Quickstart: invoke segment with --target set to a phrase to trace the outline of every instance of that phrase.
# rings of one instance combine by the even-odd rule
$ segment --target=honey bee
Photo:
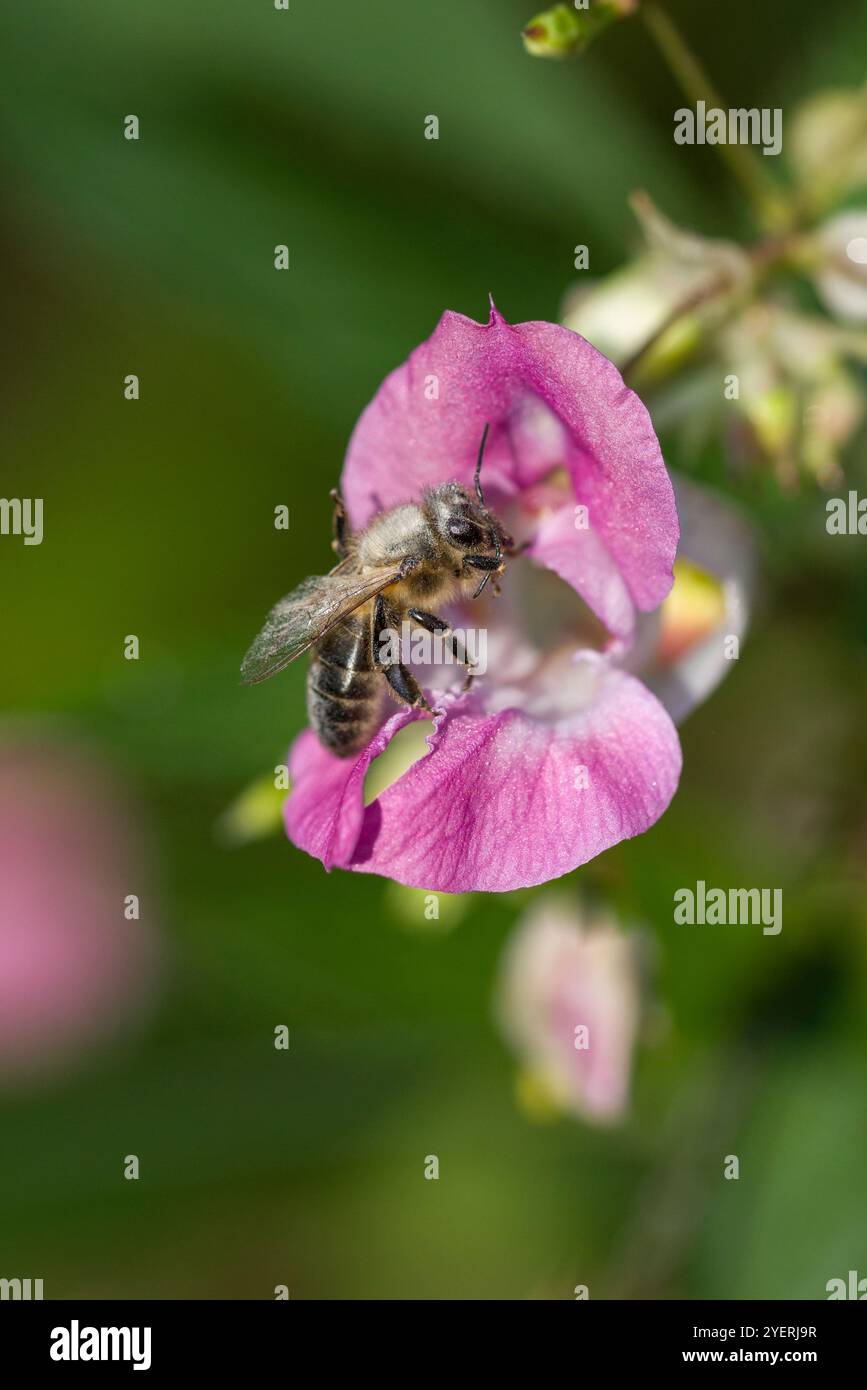
[[[304,652],[313,649],[306,688],[309,719],[322,745],[340,757],[350,757],[365,747],[381,722],[381,693],[384,688],[401,703],[433,713],[414,674],[400,660],[385,664],[380,637],[388,631],[400,630],[405,620],[440,637],[453,660],[467,670],[465,689],[474,674],[463,643],[431,607],[461,596],[477,598],[491,579],[504,571],[504,556],[516,553],[511,537],[485,503],[480,477],[488,426],[484,426],[474,475],[475,499],[456,481],[427,490],[420,504],[406,503],[377,515],[365,530],[350,535],[343,501],[336,489],[330,494],[335,504],[333,548],[340,561],[327,575],[308,577],[276,604],[242,662],[242,681],[254,685],[278,673]]]

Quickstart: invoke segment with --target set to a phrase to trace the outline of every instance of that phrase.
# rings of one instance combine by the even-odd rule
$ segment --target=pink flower
[[[452,479],[469,486],[483,426],[491,422],[483,478],[488,505],[527,548],[522,558],[509,560],[502,582],[503,596],[465,605],[460,622],[487,629],[488,670],[466,694],[435,671],[437,714],[424,755],[365,807],[365,776],[370,765],[421,712],[404,707],[393,713],[359,756],[341,760],[323,749],[311,731],[300,735],[289,756],[293,790],[285,809],[289,838],[326,864],[377,874],[432,891],[504,891],[556,879],[618,842],[647,830],[667,808],[677,786],[682,760],[676,731],[663,705],[620,664],[633,641],[637,613],[657,608],[670,588],[679,527],[672,488],[647,411],[611,363],[577,334],[544,321],[510,326],[493,307],[487,326],[447,312],[431,337],[388,377],[355,426],[341,483],[352,527],[365,527],[376,513],[420,496],[424,489]]]
[[[144,875],[141,853],[123,794],[91,756],[57,741],[11,741],[7,736],[0,744],[0,1081],[62,1069],[88,1047],[130,1026],[152,994],[157,953],[152,900]],[[132,894],[141,896],[142,920],[126,918],[125,900]]]
[[[565,898],[545,897],[524,916],[504,949],[496,995],[496,1010],[503,1033],[521,1061],[524,1097],[601,1123],[619,1119],[627,1105],[632,1054],[640,1016],[639,964],[636,936],[625,934],[611,916],[587,920]]]

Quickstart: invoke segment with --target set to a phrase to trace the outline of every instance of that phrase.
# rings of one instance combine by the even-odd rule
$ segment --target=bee
[[[415,676],[401,661],[385,662],[381,637],[388,631],[401,631],[404,621],[438,635],[454,661],[466,669],[466,689],[474,676],[463,642],[431,608],[460,596],[478,598],[492,578],[504,572],[504,556],[516,553],[511,537],[485,503],[480,477],[489,425],[484,426],[474,475],[475,499],[456,481],[427,490],[420,504],[406,503],[377,515],[366,529],[351,535],[344,506],[337,489],[330,494],[335,505],[332,546],[340,561],[327,575],[308,577],[276,604],[243,660],[240,673],[245,684],[256,684],[279,673],[305,651],[312,650],[307,685],[307,715],[322,745],[341,758],[353,756],[366,746],[381,722],[381,695],[384,688],[399,702],[433,713]]]

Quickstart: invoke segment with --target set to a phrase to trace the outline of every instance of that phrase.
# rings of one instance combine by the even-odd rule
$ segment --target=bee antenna
[[[476,495],[482,508],[487,512],[486,505],[480,481],[480,475],[490,424],[486,422],[483,431],[479,447],[474,477]],[[501,558],[501,550],[500,539],[496,529],[492,526],[489,530],[489,536],[495,552],[495,558],[498,563]],[[473,596],[478,597],[486,586],[491,576],[490,572],[486,572]]]
[[[484,427],[478,453],[474,477],[475,490],[480,504],[484,507],[485,503],[480,481],[480,475],[486,442],[489,430],[489,423],[486,423]]]

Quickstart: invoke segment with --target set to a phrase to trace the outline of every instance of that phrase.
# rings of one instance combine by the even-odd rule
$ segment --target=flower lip
[[[480,692],[444,695],[427,747],[431,750],[365,808],[363,804],[364,778],[372,760],[385,750],[397,731],[420,714],[405,708],[394,714],[357,759],[341,761],[324,750],[310,731],[302,734],[291,752],[290,769],[294,790],[285,807],[289,838],[330,867],[335,865],[390,877],[408,886],[443,892],[486,891],[501,892],[557,878],[624,838],[643,832],[663,813],[676,789],[681,761],[677,735],[665,710],[640,682],[599,658],[586,673],[583,707],[542,720],[539,710],[522,710],[511,697],[500,710],[491,709]]]

